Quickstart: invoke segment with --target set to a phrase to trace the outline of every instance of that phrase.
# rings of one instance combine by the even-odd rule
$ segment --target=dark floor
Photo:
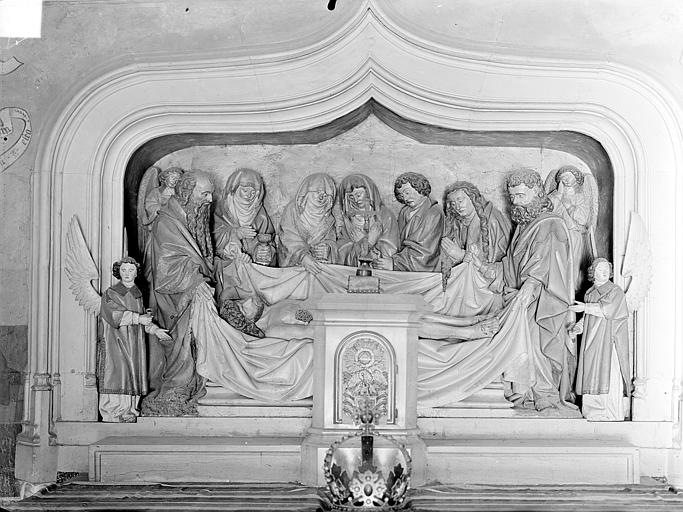
[[[188,483],[183,484],[106,485],[84,482],[72,482],[53,487],[40,494],[19,502],[4,503],[8,511],[56,510],[61,511],[114,511],[208,511],[212,510],[231,511],[248,511],[269,510],[285,512],[327,510],[322,491],[293,484],[241,484],[237,483],[215,484]],[[444,511],[576,511],[584,512],[603,511],[683,511],[683,495],[671,490],[665,483],[651,480],[643,484],[630,486],[617,485],[607,486],[516,486],[510,485],[490,486],[426,486],[411,491],[408,510],[419,512]]]

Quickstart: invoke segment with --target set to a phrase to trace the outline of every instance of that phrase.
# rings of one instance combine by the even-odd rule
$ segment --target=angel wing
[[[560,168],[552,171],[547,175],[545,180],[544,185],[545,190],[548,195],[555,191],[557,188],[556,175]]]
[[[649,292],[652,276],[652,252],[646,227],[642,218],[635,210],[631,215],[630,223],[622,269],[622,276],[631,278],[626,294],[626,298],[629,311],[636,311],[642,304]]]
[[[155,188],[159,187],[158,175],[162,170],[155,166],[150,166],[145,172],[138,189],[137,204],[137,220],[138,248],[141,254],[144,252],[148,236],[149,225],[151,221],[146,210],[145,205],[148,194]]]
[[[70,288],[79,304],[89,313],[100,314],[101,297],[90,281],[99,280],[99,273],[84,239],[77,217],[74,215],[70,221],[66,237],[66,251],[65,272],[71,283]]]
[[[583,192],[587,199],[591,211],[589,220],[587,226],[589,234],[592,254],[592,258],[597,257],[598,253],[597,247],[595,239],[595,234],[597,226],[597,222],[599,211],[599,192],[595,178],[592,173],[588,172],[583,174],[584,179],[583,188]]]

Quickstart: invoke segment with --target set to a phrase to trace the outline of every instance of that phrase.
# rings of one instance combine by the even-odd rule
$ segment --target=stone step
[[[602,441],[532,440],[443,439],[425,439],[427,450],[426,480],[448,484],[468,483],[474,484],[637,484],[640,479],[638,448],[624,443]]]
[[[107,437],[89,446],[89,479],[98,482],[178,482],[182,481],[203,482],[270,482],[299,481],[302,437],[288,437],[162,437],[131,436],[127,437]]]
[[[114,485],[83,482],[74,482],[52,487],[25,500],[0,503],[8,511],[74,511],[107,510],[127,511],[134,510],[157,511],[222,511],[226,512],[268,510],[283,512],[326,510],[328,505],[318,489],[288,483],[251,484],[247,483],[210,483],[194,482],[171,484]],[[434,485],[411,489],[409,499],[411,510],[418,512],[503,511],[596,512],[617,511],[640,512],[666,512],[683,509],[683,494],[677,493],[663,482],[646,479],[639,485],[541,485],[529,486],[501,485],[462,485],[456,486]]]

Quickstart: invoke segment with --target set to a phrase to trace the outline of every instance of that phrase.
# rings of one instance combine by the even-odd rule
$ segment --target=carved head
[[[431,186],[427,178],[421,174],[412,172],[408,172],[400,175],[396,180],[394,186],[394,195],[398,201],[412,208],[417,207],[424,200],[423,197],[427,197],[431,192]]]
[[[191,202],[199,205],[213,202],[213,195],[214,187],[210,177],[207,173],[199,170],[192,170],[183,174],[176,185],[176,195],[182,206],[184,206]]]
[[[558,169],[555,175],[555,179],[557,186],[561,183],[566,187],[572,187],[579,186],[583,185],[584,179],[585,179],[583,174],[580,170],[573,166],[568,165],[562,167]]]
[[[322,173],[316,173],[306,177],[302,182],[296,194],[296,201],[297,209],[301,214],[305,208],[309,208],[313,210],[326,212],[331,211],[333,205],[336,197],[336,186],[333,179],[329,175]]]
[[[481,238],[481,248],[484,255],[488,254],[489,244],[488,218],[485,212],[488,203],[481,194],[478,188],[470,182],[462,181],[457,181],[448,186],[444,193],[444,206],[447,225],[447,230],[453,228],[454,223],[458,223],[470,217],[476,212],[480,222]],[[453,233],[445,233],[448,236]]]
[[[210,227],[210,210],[213,199],[214,187],[209,175],[202,171],[194,170],[185,173],[178,182],[176,186],[176,195],[186,214],[187,227],[197,243],[204,257],[213,258],[213,248]]]
[[[594,282],[596,286],[600,286],[610,280],[613,276],[613,264],[606,259],[607,258],[599,257],[594,259],[589,267],[587,272],[589,281]]]
[[[250,203],[256,200],[261,203],[265,195],[265,188],[263,178],[257,171],[247,168],[239,168],[231,174],[227,181],[223,190],[223,201],[230,195],[236,196],[239,200]]]
[[[159,174],[159,180],[160,184],[169,187],[175,187],[177,183],[180,178],[184,173],[183,169],[179,167],[171,167],[164,170]]]
[[[141,266],[134,258],[126,256],[112,265],[112,274],[115,279],[119,279],[125,286],[129,287],[133,286],[135,280],[140,271]]]
[[[512,204],[511,213],[511,217],[514,222],[518,224],[526,224],[536,218],[543,212],[548,211],[552,211],[552,204],[546,194],[541,177],[535,170],[527,168],[522,168],[510,174],[506,181],[508,193]]]
[[[376,210],[383,204],[377,187],[373,180],[367,176],[362,174],[351,174],[343,179],[339,186],[339,195],[342,211],[348,215],[354,211]]]

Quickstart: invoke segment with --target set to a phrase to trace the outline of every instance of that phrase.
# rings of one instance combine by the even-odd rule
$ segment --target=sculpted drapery
[[[534,406],[539,410],[549,406],[557,406],[570,398],[576,354],[574,343],[566,330],[573,318],[568,309],[574,297],[570,238],[564,222],[556,213],[544,212],[526,225],[517,225],[507,255],[502,261],[504,292],[508,301],[512,300],[523,286],[528,287],[531,299],[525,309],[525,314],[529,328],[528,333],[528,353],[533,363],[534,373],[530,389],[517,388],[513,385],[509,391],[509,398],[525,406]]]
[[[594,313],[585,312],[583,319],[583,334],[576,381],[577,394],[583,395],[583,404],[582,413],[588,420],[605,421],[622,421],[626,415],[622,397],[630,395],[630,361],[628,331],[628,322],[629,314],[625,295],[622,289],[610,281],[600,284],[595,284],[586,293],[584,301],[597,309]]]
[[[426,197],[418,207],[414,209],[407,206],[403,207],[399,214],[398,223],[400,244],[398,252],[393,256],[394,269],[405,271],[422,271],[433,272],[439,270],[440,260],[440,251],[439,247],[443,230],[444,219],[441,207],[431,197]]]
[[[391,210],[383,204],[379,191],[375,183],[367,176],[360,174],[354,174],[344,178],[339,187],[339,199],[341,206],[341,214],[342,220],[338,239],[339,263],[352,266],[359,266],[359,257],[370,256],[390,257],[396,253],[399,241],[397,222]],[[358,199],[352,194],[359,193]]]
[[[160,210],[152,230],[150,247],[151,271],[148,276],[150,284],[150,305],[161,327],[167,329],[173,338],[172,342],[161,344],[152,337],[150,341],[150,385],[152,392],[142,404],[148,408],[154,403],[163,403],[170,394],[170,401],[191,402],[202,390],[202,382],[195,370],[194,343],[190,323],[191,300],[198,285],[211,278],[213,269],[187,226],[187,216],[176,197],[171,197],[167,205]]]
[[[303,180],[294,198],[285,208],[282,215],[277,233],[278,237],[278,258],[280,267],[288,267],[301,265],[306,255],[316,259],[317,249],[326,252],[326,258],[329,263],[337,263],[338,255],[335,221],[331,211],[336,195],[336,186],[331,177],[325,174],[320,173],[310,175]]]

